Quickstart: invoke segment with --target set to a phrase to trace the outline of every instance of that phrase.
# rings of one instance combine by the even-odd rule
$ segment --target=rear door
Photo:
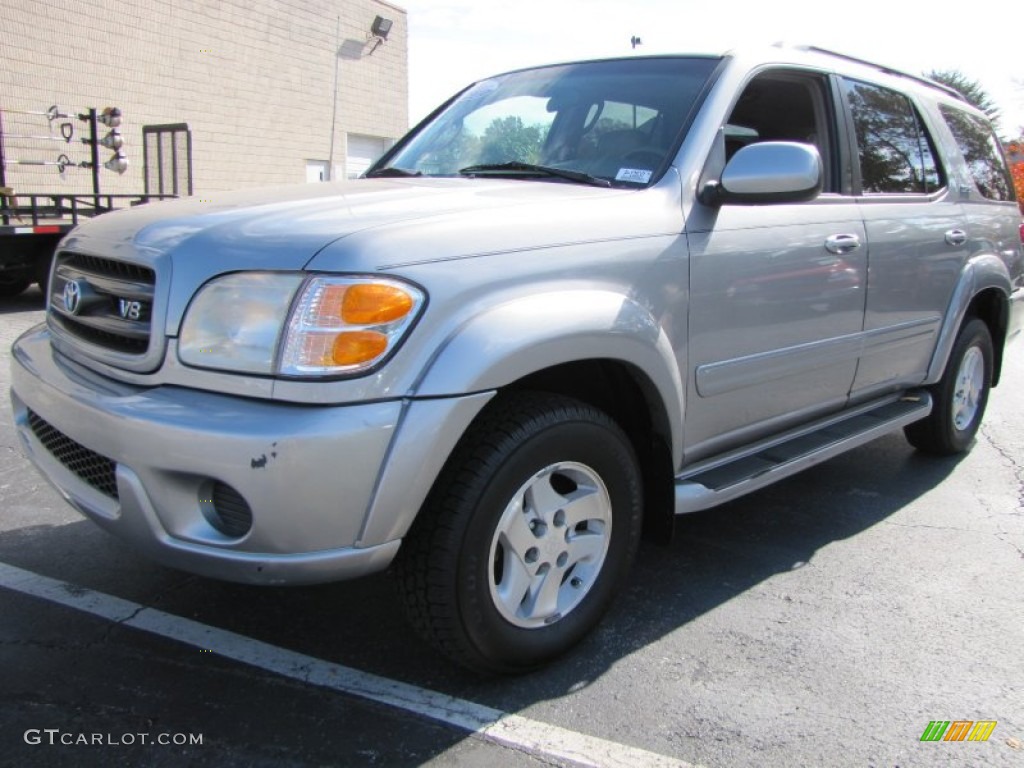
[[[957,192],[952,191],[947,171],[941,164],[933,136],[912,101],[903,93],[868,82],[849,79],[843,81],[843,91],[852,133],[856,141],[858,162],[854,166],[854,189],[867,234],[868,283],[862,355],[851,395],[855,400],[899,390],[924,381],[940,327],[968,252],[966,227]]]
[[[964,169],[962,188],[967,192],[960,197],[968,230],[969,259],[979,255],[994,256],[1004,262],[1013,288],[1024,287],[1024,261],[1019,246],[1021,234],[1021,212],[1016,203],[1014,185],[1002,148],[991,126],[982,118],[956,106],[943,104],[938,108],[942,118],[950,130],[963,159]],[[1016,329],[1010,328],[1009,337]]]

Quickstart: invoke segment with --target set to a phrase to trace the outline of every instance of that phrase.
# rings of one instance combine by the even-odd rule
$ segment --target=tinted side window
[[[908,98],[902,94],[885,88],[857,81],[844,81],[844,91],[852,114],[858,146],[863,194],[882,193],[908,193],[925,194],[939,189],[943,183],[942,174],[932,148],[933,144],[919,116]]]
[[[954,137],[962,152],[970,172],[981,194],[988,199],[1005,201],[1014,199],[1013,187],[998,140],[989,125],[983,119],[946,105],[940,105],[940,110],[952,132]]]

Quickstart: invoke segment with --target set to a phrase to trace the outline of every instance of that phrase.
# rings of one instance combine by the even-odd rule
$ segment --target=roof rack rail
[[[967,102],[965,96],[954,88],[925,76],[917,75],[891,67],[836,51],[812,45],[796,45],[788,46],[782,42],[778,47],[790,47],[799,50],[823,54],[851,62],[868,66],[886,73],[904,77],[943,91],[963,102]]]

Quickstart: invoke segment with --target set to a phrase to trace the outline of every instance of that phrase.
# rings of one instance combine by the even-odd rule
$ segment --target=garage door
[[[385,138],[364,135],[348,134],[347,141],[346,174],[347,178],[352,179],[361,176],[384,152],[390,144],[389,140]]]

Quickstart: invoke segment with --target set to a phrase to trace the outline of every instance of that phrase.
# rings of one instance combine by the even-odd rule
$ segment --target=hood
[[[367,273],[432,261],[563,244],[682,231],[678,195],[654,188],[642,191],[603,188],[557,182],[466,178],[402,178],[320,183],[235,192],[150,204],[101,216],[82,224],[65,239],[62,247],[147,263],[173,277],[168,299],[168,328],[174,328],[196,288],[217,274],[240,270],[294,271],[303,269]],[[667,189],[678,190],[678,180],[665,179]]]
[[[586,197],[611,191],[558,183],[459,179],[363,179],[336,183],[316,183],[223,193],[180,200],[157,202],[107,214],[84,222],[68,238],[66,244],[81,250],[108,253],[130,249],[147,261],[170,255],[176,270],[188,266],[190,261],[217,262],[219,272],[240,269],[294,270],[303,268],[326,245],[360,231],[434,217],[529,204],[540,199]]]

